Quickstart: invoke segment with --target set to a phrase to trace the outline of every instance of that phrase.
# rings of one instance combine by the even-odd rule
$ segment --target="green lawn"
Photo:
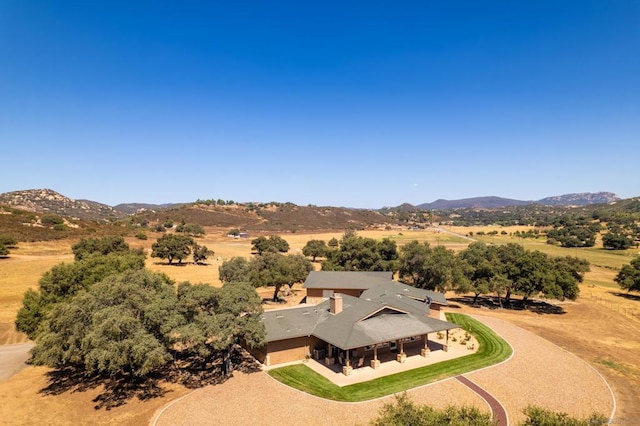
[[[442,379],[471,371],[498,363],[508,358],[511,354],[512,350],[508,343],[483,324],[464,314],[447,313],[447,319],[459,325],[474,335],[478,342],[479,348],[477,352],[466,356],[372,380],[343,387],[339,387],[303,364],[299,364],[270,370],[268,374],[285,384],[300,390],[323,398],[340,401],[363,401],[400,392]]]

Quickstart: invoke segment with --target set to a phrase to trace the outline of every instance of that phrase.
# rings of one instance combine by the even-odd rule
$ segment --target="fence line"
[[[619,303],[615,302],[599,296],[591,294],[591,299],[604,306],[610,309],[618,312],[628,317],[636,320],[640,320],[640,310],[635,308],[629,308],[628,306],[624,306]]]

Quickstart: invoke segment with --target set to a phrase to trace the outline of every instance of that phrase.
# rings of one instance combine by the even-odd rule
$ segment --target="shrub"
[[[18,242],[16,239],[10,236],[6,235],[0,235],[0,245],[6,246],[8,248],[16,247]]]
[[[141,233],[136,234],[136,238],[142,240],[146,240],[148,239],[147,235],[143,232],[139,232]]]
[[[527,418],[522,424],[524,426],[599,426],[608,424],[608,419],[603,415],[596,413],[591,414],[587,419],[579,419],[570,417],[567,413],[560,412],[560,413],[534,406],[529,406],[523,411]]]
[[[58,225],[62,225],[64,224],[64,220],[59,216],[51,214],[47,214],[42,216],[40,220],[43,226],[44,225],[53,226]]]

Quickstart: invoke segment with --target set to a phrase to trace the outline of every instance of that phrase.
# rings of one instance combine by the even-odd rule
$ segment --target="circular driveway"
[[[531,404],[583,417],[595,411],[611,416],[616,403],[608,384],[596,370],[576,356],[532,333],[500,319],[473,315],[477,319],[489,326],[512,345],[515,354],[507,361],[498,365],[464,375],[497,399],[506,410],[512,425],[524,420],[523,409]],[[337,423],[346,425],[365,424],[378,415],[380,408],[386,403],[394,401],[392,396],[359,403],[348,403],[324,400],[285,386],[263,372],[247,374],[237,373],[222,385],[204,387],[170,403],[156,413],[151,422],[158,425],[203,425],[252,424],[276,425],[289,424],[322,425]],[[410,398],[417,402],[440,408],[449,405],[474,405],[485,411],[491,411],[486,402],[459,381],[452,378],[408,391]]]

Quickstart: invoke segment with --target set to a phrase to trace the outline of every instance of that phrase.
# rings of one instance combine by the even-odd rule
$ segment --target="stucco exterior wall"
[[[278,341],[269,342],[262,352],[254,354],[258,360],[268,366],[305,359],[307,355],[311,355],[314,349],[321,349],[326,347],[326,344],[320,339],[314,336],[306,336]],[[264,354],[261,359],[256,356]]]
[[[266,349],[267,359],[269,361],[264,363],[268,365],[272,365],[299,360],[303,360],[309,352],[307,342],[309,338],[305,336],[291,339],[269,342]]]

